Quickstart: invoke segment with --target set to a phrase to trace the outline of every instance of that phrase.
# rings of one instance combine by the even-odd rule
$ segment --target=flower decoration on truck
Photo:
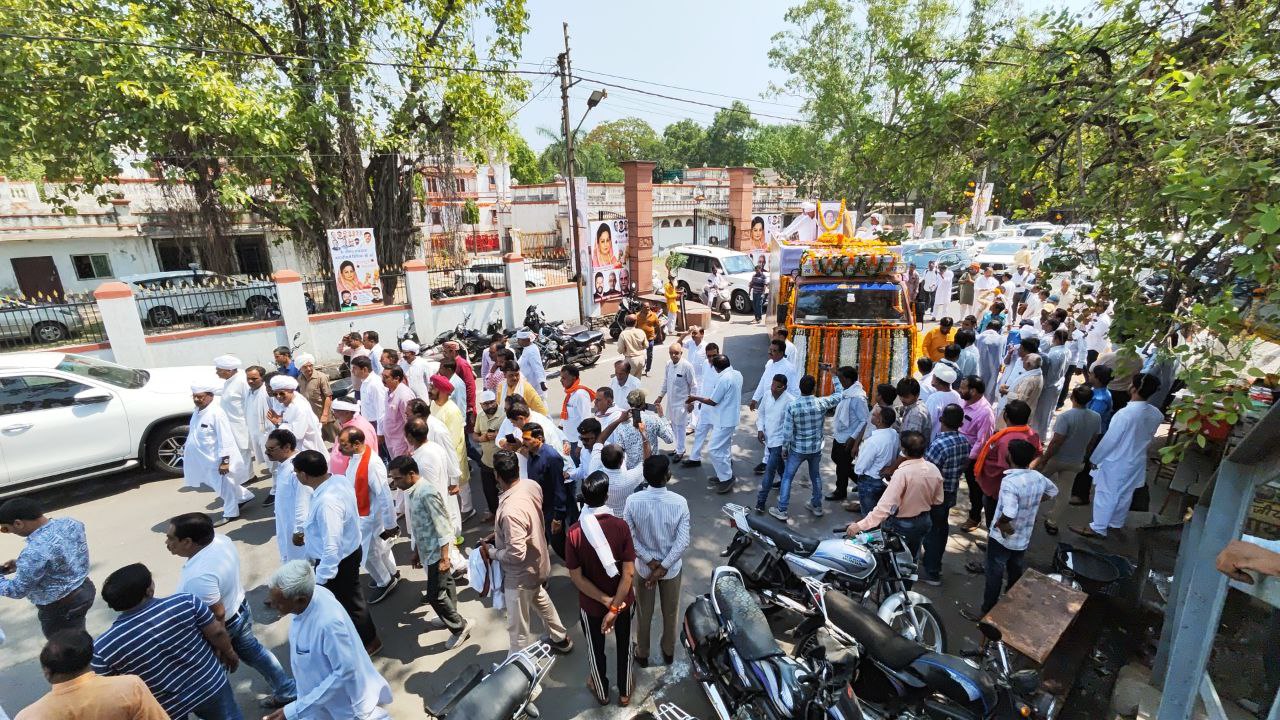
[[[839,249],[818,249],[805,251],[800,262],[800,274],[805,277],[861,277],[887,275],[896,271],[900,257],[892,247],[878,243],[858,243]]]

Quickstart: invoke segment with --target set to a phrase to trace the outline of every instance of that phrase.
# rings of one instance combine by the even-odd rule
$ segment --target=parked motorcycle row
[[[455,328],[442,332],[423,347],[424,352],[435,350],[448,341],[457,342],[464,347],[475,368],[479,371],[482,353],[487,350],[494,335],[500,334],[511,339],[522,328],[535,334],[535,343],[541,351],[544,367],[549,368],[572,364],[582,367],[591,367],[597,364],[604,351],[604,332],[579,325],[567,326],[563,320],[549,321],[537,305],[529,305],[520,329],[504,329],[501,318],[492,318],[482,330],[470,328],[471,314],[467,314]],[[411,317],[406,313],[405,321],[397,335],[398,341],[410,339],[421,343]]]

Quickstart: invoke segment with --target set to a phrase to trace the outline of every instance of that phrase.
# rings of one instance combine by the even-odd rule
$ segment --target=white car
[[[1024,237],[1016,237],[991,242],[973,261],[999,272],[1016,267],[1015,255],[1025,248],[1031,251],[1031,268],[1037,267],[1043,255],[1044,249],[1044,244],[1038,242],[1036,238]]]
[[[1017,226],[1018,235],[1025,237],[1041,237],[1054,234],[1062,229],[1062,227],[1053,223],[1041,222],[1033,222]]]
[[[677,287],[683,290],[687,298],[701,298],[708,275],[718,269],[724,270],[727,287],[721,296],[727,298],[733,311],[742,314],[751,312],[752,308],[750,297],[749,284],[754,272],[755,265],[750,254],[718,247],[691,245],[681,245],[671,249],[669,254],[678,254],[687,257],[685,265],[676,272]]]
[[[505,268],[502,261],[491,262],[473,264],[469,268],[458,270],[454,273],[455,287],[464,295],[476,294],[477,284],[482,276],[494,288],[503,288],[506,284]],[[545,274],[540,271],[533,269],[526,261],[525,268],[525,288],[544,287],[548,284]]]
[[[133,286],[140,315],[151,327],[167,327],[204,312],[225,314],[236,313],[254,315],[276,303],[274,283],[264,281],[250,282],[204,270],[169,271],[123,276],[118,279]]]
[[[0,497],[39,487],[55,485],[136,467],[141,465],[173,477],[180,475],[188,422],[193,410],[190,385],[194,379],[215,377],[213,366],[177,367],[139,370],[87,356],[54,352],[25,352],[0,355]]]
[[[973,244],[970,250],[975,253],[980,253],[984,251],[987,245],[993,242],[1014,237],[1018,234],[1014,228],[1010,227],[1005,227],[997,230],[985,230],[976,232],[973,237]]]

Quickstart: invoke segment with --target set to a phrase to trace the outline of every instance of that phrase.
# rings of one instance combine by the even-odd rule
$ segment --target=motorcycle
[[[723,565],[713,571],[711,593],[696,598],[686,609],[681,641],[690,656],[693,678],[701,685],[719,720],[823,720],[858,720],[864,717],[859,702],[848,689],[857,660],[856,652],[839,652],[833,660],[816,651],[805,658],[788,657],[781,649],[757,603],[748,591],[739,570]]]
[[[609,333],[612,340],[616,341],[626,327],[625,320],[627,316],[637,314],[643,305],[636,294],[636,288],[633,283],[630,293],[620,298],[618,308],[609,327]]]
[[[743,506],[730,503],[722,508],[737,532],[721,556],[741,571],[766,606],[783,608],[802,614],[806,612],[804,578],[812,577],[829,583],[856,600],[874,607],[879,617],[907,638],[940,653],[946,652],[946,635],[940,615],[928,598],[909,589],[916,578],[916,562],[898,534],[888,530],[878,530],[861,534],[856,538],[833,538],[822,540],[808,536],[767,515],[757,515]]]
[[[449,684],[435,702],[427,704],[426,710],[432,717],[441,719],[454,718],[461,720],[520,720],[541,718],[541,714],[533,702],[541,690],[540,686],[555,662],[550,646],[543,641],[512,654],[486,674],[481,666],[474,664],[467,666],[460,675]]]
[[[558,365],[574,364],[580,367],[591,367],[597,364],[604,351],[603,332],[580,326],[565,327],[562,321],[546,322],[545,314],[534,305],[530,305],[525,315],[525,327],[536,333],[543,356],[545,366],[550,367]]]
[[[903,720],[1013,720],[1017,718],[1051,719],[1056,713],[1056,701],[1046,693],[1039,693],[1040,677],[1036,670],[1012,671],[1000,631],[988,622],[978,625],[986,639],[975,660],[934,652],[895,633],[880,617],[840,592],[831,592],[831,586],[809,576],[804,578],[811,615],[794,630],[796,642],[793,654],[802,659],[816,653],[823,655],[848,651],[855,652],[861,659],[852,688],[870,716]]]

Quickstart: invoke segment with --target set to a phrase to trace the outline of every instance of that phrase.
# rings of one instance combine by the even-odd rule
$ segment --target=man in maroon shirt
[[[587,506],[582,512],[580,520],[569,529],[566,539],[565,563],[572,581],[579,591],[580,618],[584,634],[592,655],[588,685],[602,706],[610,702],[604,637],[616,629],[616,657],[620,706],[627,707],[634,684],[632,661],[634,651],[631,631],[632,609],[634,602],[632,583],[636,556],[629,527],[624,520],[613,515],[606,503],[609,491],[609,477],[604,471],[595,471],[581,482],[581,495]]]
[[[1031,408],[1025,401],[1011,400],[1006,403],[1002,417],[1005,427],[993,433],[980,448],[975,458],[975,476],[983,494],[983,509],[987,516],[994,521],[994,513],[1000,492],[1001,484],[1005,471],[1012,467],[1008,453],[1008,444],[1014,440],[1024,440],[1032,444],[1038,454],[1042,448],[1041,440],[1028,424],[1031,414]],[[978,561],[971,561],[965,565],[967,570],[976,574],[985,574],[985,565]]]
[[[454,359],[456,363],[455,372],[463,380],[466,390],[466,407],[460,408],[464,416],[465,430],[468,438],[473,431],[477,412],[477,390],[474,372],[464,349],[455,341],[447,341],[442,346],[442,356],[447,359]]]

